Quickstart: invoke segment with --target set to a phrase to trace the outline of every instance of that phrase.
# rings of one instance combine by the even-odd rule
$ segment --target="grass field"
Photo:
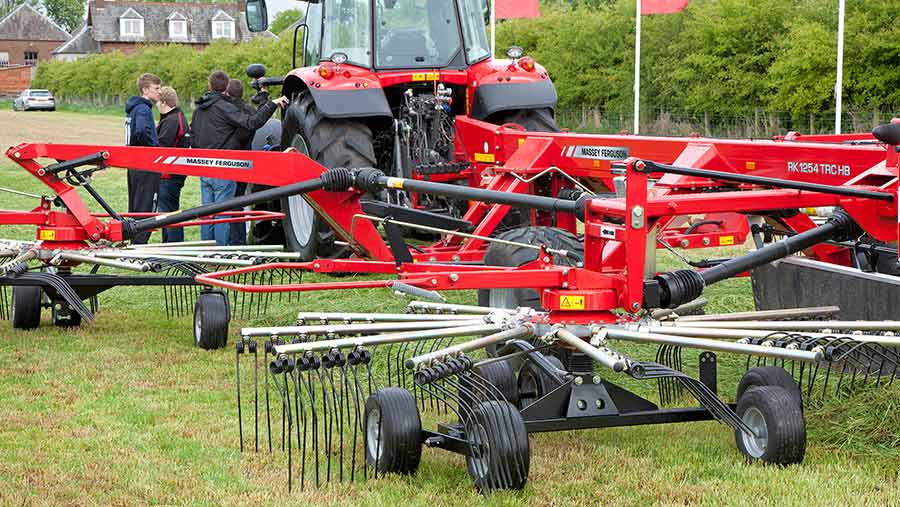
[[[810,438],[805,463],[785,468],[749,465],[739,456],[728,428],[713,422],[534,435],[531,439],[532,455],[530,482],[523,492],[496,494],[484,501],[473,489],[461,458],[439,451],[426,451],[419,473],[411,477],[396,477],[287,495],[282,456],[239,454],[233,386],[234,364],[233,348],[205,353],[193,347],[189,317],[166,319],[157,290],[118,289],[103,295],[97,321],[75,330],[55,329],[46,321],[36,332],[11,331],[6,322],[0,343],[0,505],[402,505],[406,506],[529,505],[784,505],[813,506],[862,505],[881,506],[900,505],[900,386],[864,392],[852,399],[831,400],[806,412]],[[24,140],[116,144],[121,140],[122,118],[72,113],[16,113],[0,110],[0,145],[9,146]],[[380,291],[305,294],[299,303],[284,305],[250,324],[288,324],[296,311],[399,311],[404,303]],[[752,303],[747,280],[732,280],[710,289],[711,311],[751,309]],[[10,162],[0,161],[0,187],[42,193],[41,185]],[[124,171],[110,170],[96,178],[96,187],[120,210],[125,206]],[[720,390],[729,398],[739,373],[738,360],[722,362]],[[32,199],[1,193],[2,209],[29,209],[37,203]],[[198,182],[189,178],[183,206],[199,203]],[[31,239],[32,228],[4,228],[1,238]],[[452,301],[473,303],[473,293],[457,293]],[[629,349],[647,359],[652,350]],[[664,255],[662,261],[675,266],[673,259]]]

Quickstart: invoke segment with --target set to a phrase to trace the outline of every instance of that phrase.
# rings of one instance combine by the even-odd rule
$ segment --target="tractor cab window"
[[[376,68],[440,68],[449,64],[460,49],[459,25],[454,2],[446,0],[376,0],[375,38],[376,50]]]
[[[371,66],[371,46],[370,23],[371,19],[370,0],[326,0],[324,7],[323,35],[321,57],[327,59],[336,52],[345,53],[348,57],[348,62],[367,67]]]
[[[490,52],[485,23],[485,16],[489,14],[486,0],[459,0],[459,4],[461,11],[463,34],[465,42],[467,63],[471,64],[481,60],[489,56]]]

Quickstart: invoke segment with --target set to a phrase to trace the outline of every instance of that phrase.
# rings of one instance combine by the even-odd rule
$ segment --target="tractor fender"
[[[511,60],[490,60],[472,67],[470,79],[477,85],[472,96],[470,115],[482,121],[497,112],[522,109],[555,108],[558,98],[555,88],[545,69],[536,63],[534,72],[527,72],[514,65]]]
[[[297,69],[288,74],[285,78],[283,92],[285,96],[291,97],[303,91],[309,91],[319,112],[327,118],[356,118],[391,117],[391,110],[384,92],[378,80],[367,70],[346,65],[342,67],[346,73],[342,72],[329,79],[322,78],[318,73],[318,67]]]

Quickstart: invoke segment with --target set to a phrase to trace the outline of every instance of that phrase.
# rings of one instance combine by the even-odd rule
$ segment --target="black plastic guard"
[[[853,268],[835,265],[800,257],[789,257],[776,263],[763,266],[752,271],[751,276],[754,298],[757,309],[762,310],[837,305],[841,309],[836,318],[844,320],[897,320],[897,310],[900,306],[900,277],[877,273],[866,273]]]

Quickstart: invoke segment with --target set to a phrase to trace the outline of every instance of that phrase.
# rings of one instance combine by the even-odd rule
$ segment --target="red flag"
[[[539,9],[538,0],[495,0],[496,18],[499,19],[525,18],[533,18],[539,16]]]
[[[641,15],[652,14],[665,14],[678,12],[686,8],[688,4],[688,0],[641,0]]]

